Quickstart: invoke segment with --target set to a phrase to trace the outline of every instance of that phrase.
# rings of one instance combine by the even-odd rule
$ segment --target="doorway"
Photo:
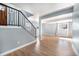
[[[61,37],[70,38],[72,38],[72,22],[64,22],[62,23],[58,23],[58,25],[56,35],[57,35]]]
[[[0,25],[7,25],[7,7],[0,5]]]

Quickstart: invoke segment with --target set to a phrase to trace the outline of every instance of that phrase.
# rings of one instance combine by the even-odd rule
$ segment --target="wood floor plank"
[[[38,42],[35,43],[20,49],[6,55],[9,56],[76,56],[76,55],[73,50],[72,47],[72,41],[70,41],[63,39],[59,39],[59,37],[55,36],[43,36],[43,37],[39,44],[37,44]],[[71,40],[72,40],[72,39],[71,38]]]

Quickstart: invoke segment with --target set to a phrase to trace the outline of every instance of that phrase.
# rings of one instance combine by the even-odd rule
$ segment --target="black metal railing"
[[[22,27],[29,32],[32,36],[36,37],[36,29],[34,25],[30,22],[26,16],[27,15],[22,14],[24,13],[19,10],[12,7],[6,5],[2,3],[0,3],[0,7],[1,5],[6,7],[7,9],[7,25],[10,26],[21,26]]]

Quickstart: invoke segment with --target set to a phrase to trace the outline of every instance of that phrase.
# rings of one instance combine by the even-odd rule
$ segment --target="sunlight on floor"
[[[72,41],[72,39],[70,38],[66,38],[60,37],[59,39],[70,41]]]

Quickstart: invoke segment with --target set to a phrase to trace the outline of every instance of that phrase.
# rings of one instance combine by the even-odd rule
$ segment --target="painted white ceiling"
[[[39,16],[41,16],[55,11],[60,9],[68,7],[74,4],[68,3],[11,3],[17,7],[32,13],[35,14],[39,14]]]

